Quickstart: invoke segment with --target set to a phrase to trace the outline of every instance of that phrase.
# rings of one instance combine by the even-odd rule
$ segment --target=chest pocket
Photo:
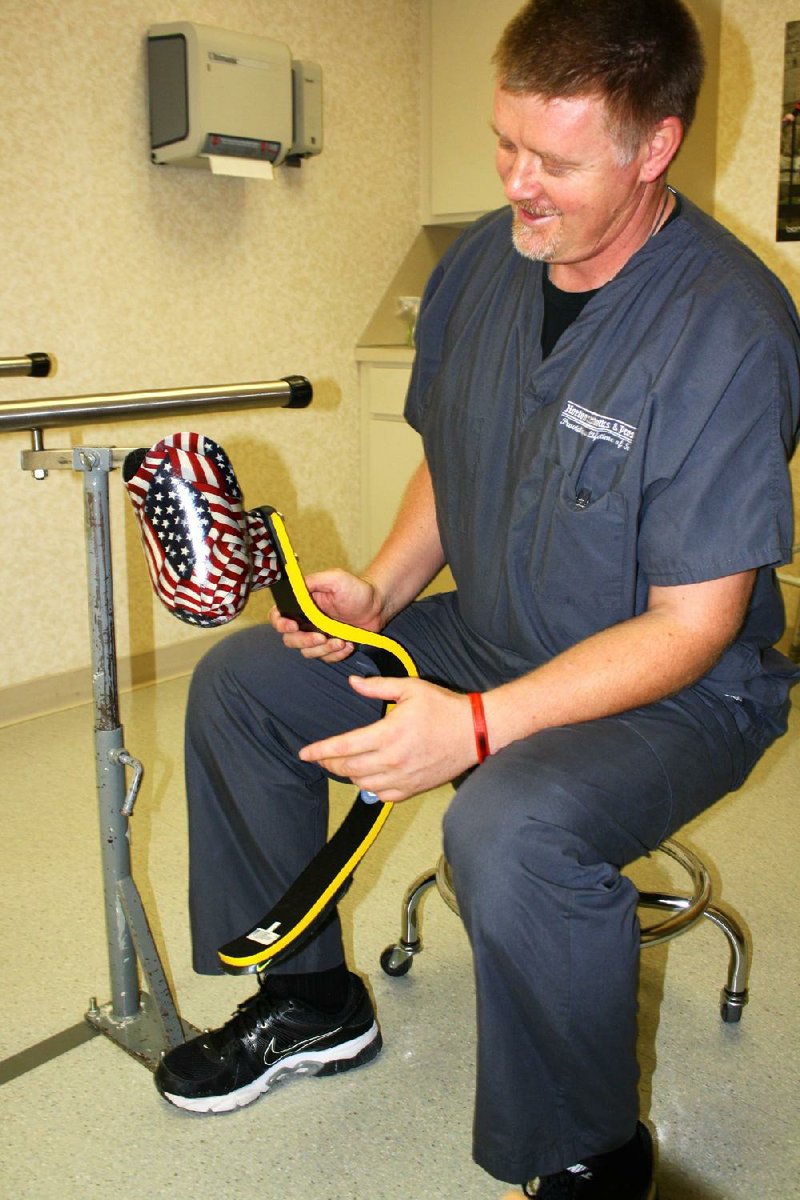
[[[512,526],[518,544],[511,560],[524,561],[526,579],[518,579],[517,586],[527,586],[533,610],[529,613],[543,643],[553,654],[600,630],[634,615],[635,591],[635,533],[627,502],[623,494],[611,490],[595,498],[577,490],[574,478],[558,463],[546,458],[541,460],[534,478],[528,481]]]

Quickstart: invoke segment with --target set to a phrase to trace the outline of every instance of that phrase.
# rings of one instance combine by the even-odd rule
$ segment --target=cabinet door
[[[432,223],[463,222],[506,203],[495,167],[495,139],[491,127],[494,85],[491,57],[504,27],[521,6],[520,0],[426,0],[423,15],[425,73],[427,118],[422,124],[429,137],[426,154],[423,208]]]
[[[409,365],[387,362],[382,364],[362,363],[360,370],[363,469],[361,494],[362,504],[362,554],[364,563],[368,563],[379,549],[390,530],[409,481],[424,457],[421,438],[403,419],[404,402],[411,370]],[[422,594],[453,589],[455,583],[446,567]]]
[[[369,424],[368,446],[369,462],[367,497],[367,509],[364,520],[367,551],[366,562],[376,553],[390,529],[407,485],[422,460],[423,452],[421,438],[411,427],[395,419],[372,419]],[[446,566],[424,591],[423,595],[454,589],[455,583],[449,570]]]
[[[404,404],[411,373],[410,365],[388,362],[384,363],[361,363],[360,370],[363,469],[361,494],[362,514],[362,552],[365,562],[369,561],[380,547],[391,526],[408,482],[422,458],[423,451],[420,436],[406,424],[403,418]]]
[[[423,458],[422,442],[418,434],[400,419],[373,419],[369,422],[368,445],[369,465],[367,495],[367,509],[364,515],[365,523],[367,559],[371,558],[380,547],[391,527],[407,485]]]

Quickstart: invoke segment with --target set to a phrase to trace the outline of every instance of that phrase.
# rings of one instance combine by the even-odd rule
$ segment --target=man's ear
[[[646,183],[652,182],[664,174],[677,153],[684,136],[683,124],[677,116],[668,116],[658,123],[650,136],[646,146],[646,154],[641,166],[640,181]]]

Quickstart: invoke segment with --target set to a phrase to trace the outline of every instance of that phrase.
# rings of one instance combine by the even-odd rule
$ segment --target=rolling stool
[[[690,896],[639,891],[639,906],[668,911],[669,915],[641,930],[641,945],[646,946],[664,942],[687,931],[705,917],[722,930],[728,941],[730,952],[728,976],[720,997],[720,1012],[723,1022],[734,1023],[739,1021],[748,998],[749,952],[742,929],[733,917],[712,904],[712,886],[707,868],[693,852],[672,839],[665,839],[656,849],[674,860],[689,874],[692,890]],[[411,886],[404,899],[401,938],[386,948],[380,958],[381,967],[390,976],[403,976],[411,969],[413,957],[422,951],[419,905],[424,895],[434,884],[452,911],[458,914],[458,905],[453,888],[449,864],[442,854],[435,870],[423,875]]]

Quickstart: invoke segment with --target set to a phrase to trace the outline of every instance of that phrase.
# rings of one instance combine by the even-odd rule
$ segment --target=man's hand
[[[315,604],[329,617],[377,633],[383,626],[382,610],[383,600],[376,586],[369,580],[337,568],[308,575],[306,585]],[[282,635],[284,643],[288,648],[297,649],[307,658],[318,658],[331,663],[343,660],[353,652],[353,643],[336,638],[332,638],[323,633],[302,631],[295,620],[283,617],[274,607],[269,614],[270,623]]]
[[[466,696],[418,679],[352,676],[349,684],[361,695],[395,705],[384,718],[374,723],[309,745],[300,752],[300,760],[318,764],[330,773],[350,779],[361,789],[375,793],[382,801],[396,803],[447,782],[476,764],[477,758],[470,702]]]

